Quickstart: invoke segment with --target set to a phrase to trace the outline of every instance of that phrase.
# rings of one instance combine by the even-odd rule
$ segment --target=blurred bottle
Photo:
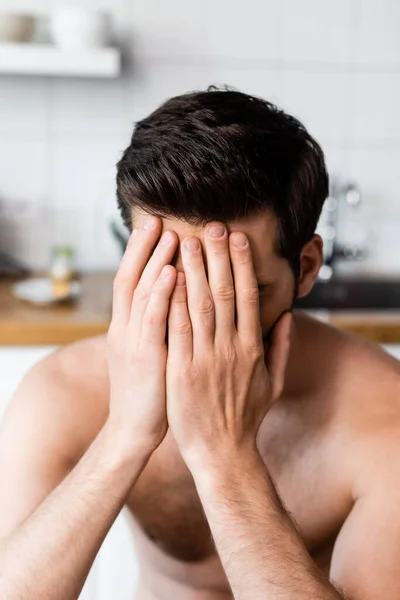
[[[53,289],[53,297],[56,299],[66,298],[72,295],[72,282],[74,275],[74,252],[72,246],[54,246],[52,253],[50,271],[50,277],[52,281]]]

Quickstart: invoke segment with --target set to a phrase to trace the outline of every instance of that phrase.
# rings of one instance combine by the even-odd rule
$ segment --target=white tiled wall
[[[400,271],[400,204],[398,199],[400,148],[400,3],[396,0],[83,0],[79,3],[104,8],[113,12],[116,32],[125,47],[125,72],[117,81],[0,77],[0,198],[12,223],[0,240],[0,248],[5,245],[34,267],[44,266],[51,246],[56,241],[76,244],[80,266],[87,268],[115,267],[119,259],[118,250],[108,232],[108,222],[115,213],[115,163],[129,140],[133,122],[147,114],[168,97],[194,89],[203,89],[211,83],[232,85],[243,91],[271,99],[303,120],[325,149],[331,172],[356,179],[363,192],[363,203],[357,218],[365,221],[372,251],[363,268]],[[0,8],[46,12],[63,0],[0,0]]]

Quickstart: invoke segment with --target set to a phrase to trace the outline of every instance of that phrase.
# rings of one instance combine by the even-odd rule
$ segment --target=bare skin
[[[74,598],[83,581],[85,569],[123,503],[130,509],[143,572],[137,599],[215,600],[232,598],[225,573],[216,554],[192,475],[182,457],[208,454],[186,453],[171,431],[165,435],[165,422],[149,418],[159,414],[156,389],[146,390],[153,403],[150,413],[140,415],[141,423],[149,421],[149,431],[138,427],[112,383],[124,380],[118,359],[112,376],[105,336],[66,347],[33,369],[18,391],[3,422],[0,438],[0,531],[3,539],[0,584],[6,580],[15,551],[15,562],[25,564],[24,577],[36,566],[30,555],[39,535],[45,552],[62,542],[75,548],[66,567],[72,583],[64,598]],[[290,353],[283,395],[272,405],[269,398],[257,441],[262,463],[255,461],[253,452],[230,450],[215,476],[212,461],[204,460],[191,467],[221,556],[237,598],[241,598],[231,575],[213,510],[234,489],[240,505],[259,498],[273,499],[275,487],[286,509],[297,524],[298,534],[288,518],[289,528],[300,549],[304,546],[325,575],[329,574],[351,599],[397,598],[400,592],[396,568],[400,540],[399,489],[400,370],[398,363],[373,346],[340,333],[300,314],[294,316]],[[264,336],[292,304],[293,282],[287,263],[275,255],[270,241],[272,222],[258,220],[233,225],[230,231],[245,231],[252,245],[255,272],[259,282],[271,284],[260,292],[260,317]],[[318,240],[314,240],[303,253],[300,293],[306,293],[318,269]],[[260,559],[257,572],[262,572],[263,540],[250,519],[238,535],[254,542],[253,565]],[[164,230],[173,229],[181,239],[194,233],[203,241],[206,234],[185,224],[163,221]],[[45,600],[61,596],[47,571],[56,572],[53,555],[50,569],[41,566],[41,578],[50,582]],[[14,587],[7,598],[35,598],[33,588]],[[81,523],[86,523],[85,542],[75,543]],[[85,474],[95,472],[95,488],[86,488]],[[238,514],[227,511],[225,525],[237,524]],[[53,529],[60,519],[67,512],[70,526]],[[325,578],[325,593],[337,594]],[[71,502],[84,497],[81,507],[71,508]],[[173,261],[178,271],[182,270],[180,257]],[[321,598],[346,597],[320,594]],[[281,572],[280,559],[273,557]],[[64,570],[57,573],[66,580]],[[274,531],[270,522],[265,529]],[[63,507],[63,497],[70,501]]]

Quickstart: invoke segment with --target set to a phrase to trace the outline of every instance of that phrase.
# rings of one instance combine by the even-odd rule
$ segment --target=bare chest
[[[180,456],[173,439],[168,437],[152,457],[130,496],[128,505],[144,534],[166,554],[187,564],[207,559],[215,553],[210,531],[191,475]],[[273,427],[261,430],[259,448],[284,505],[294,520],[308,549],[322,568],[329,562],[334,540],[345,517],[343,505],[336,482],[336,474],[327,472],[318,448],[302,444],[300,439],[280,440]]]

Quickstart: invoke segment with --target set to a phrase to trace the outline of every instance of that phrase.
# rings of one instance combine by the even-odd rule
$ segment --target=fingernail
[[[223,236],[225,232],[225,226],[220,223],[215,223],[210,226],[209,225],[208,231],[209,235],[213,238],[219,238]]]
[[[232,242],[233,246],[238,248],[241,247],[245,247],[247,243],[247,239],[245,235],[244,234],[239,232],[235,232],[232,236]]]
[[[149,216],[145,218],[142,223],[142,228],[145,230],[149,230],[154,229],[155,226],[157,221],[156,222],[156,218],[151,216]]]
[[[160,241],[160,245],[165,246],[165,245],[169,245],[172,241],[172,234],[169,232],[165,232],[162,236]]]
[[[166,279],[170,277],[170,271],[168,269],[164,268],[163,269],[160,275],[160,279]]]
[[[198,250],[200,246],[199,247],[199,242],[197,238],[188,238],[190,239],[186,240],[184,246],[187,250],[192,251]]]

